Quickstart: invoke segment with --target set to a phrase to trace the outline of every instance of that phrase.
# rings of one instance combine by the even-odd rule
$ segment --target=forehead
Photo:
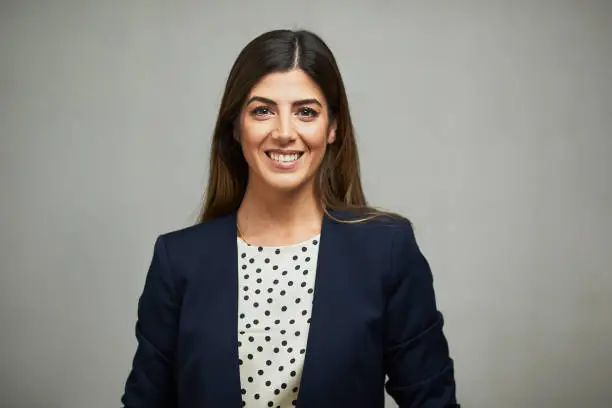
[[[289,102],[305,99],[315,98],[324,104],[324,97],[322,92],[318,85],[302,70],[296,69],[292,71],[272,73],[268,74],[259,80],[251,90],[249,97],[258,96],[272,99],[278,103]]]

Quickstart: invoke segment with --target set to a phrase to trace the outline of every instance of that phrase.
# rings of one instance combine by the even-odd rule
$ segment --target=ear
[[[328,136],[327,140],[328,144],[330,144],[334,143],[336,139],[337,121],[334,119],[331,123],[329,127]]]

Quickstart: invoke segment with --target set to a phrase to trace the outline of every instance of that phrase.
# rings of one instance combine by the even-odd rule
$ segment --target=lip
[[[266,150],[264,154],[266,158],[276,169],[288,171],[286,170],[293,170],[298,167],[299,164],[304,156],[304,151],[288,150],[278,150]],[[288,154],[301,154],[297,160],[289,162],[280,162],[273,159],[267,153]]]

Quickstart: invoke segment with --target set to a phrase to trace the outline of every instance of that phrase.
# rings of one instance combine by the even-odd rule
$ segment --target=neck
[[[251,244],[270,245],[282,245],[300,242],[320,233],[323,214],[323,208],[315,192],[314,184],[299,190],[290,192],[280,191],[271,191],[249,183],[238,211],[237,222],[243,239]]]

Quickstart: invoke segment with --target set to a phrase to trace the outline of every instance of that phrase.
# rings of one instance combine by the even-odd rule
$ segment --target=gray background
[[[272,1],[1,1],[0,5],[0,403],[1,407],[90,408],[117,406],[135,347],[134,326],[136,307],[156,235],[194,222],[206,177],[209,141],[224,82],[237,52],[254,36],[271,28],[302,27],[318,31],[336,53],[346,84],[357,129],[365,187],[372,204],[404,213],[414,221],[421,246],[432,264],[440,307],[447,318],[446,330],[456,364],[459,397],[465,407],[585,408],[609,406],[612,395],[612,180],[612,2],[608,1]]]

